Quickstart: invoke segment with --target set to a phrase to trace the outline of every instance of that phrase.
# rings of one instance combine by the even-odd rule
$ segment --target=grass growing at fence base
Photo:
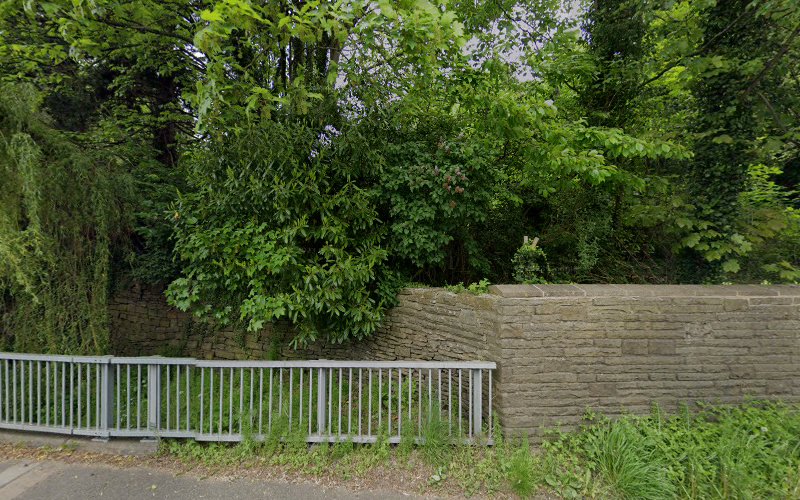
[[[541,491],[564,498],[607,498],[636,499],[681,498],[800,498],[800,407],[777,403],[752,402],[738,406],[708,406],[693,414],[686,409],[667,416],[657,406],[649,416],[626,416],[613,420],[588,414],[585,425],[578,431],[569,433],[554,432],[539,446],[532,446],[524,439],[506,439],[496,430],[494,447],[455,445],[446,438],[446,425],[434,415],[424,422],[420,443],[390,446],[384,437],[372,445],[358,445],[350,442],[307,446],[302,433],[279,430],[284,439],[268,439],[262,443],[248,440],[236,446],[169,441],[164,443],[164,452],[180,459],[210,464],[283,466],[296,472],[318,476],[333,475],[342,480],[365,476],[381,468],[411,470],[427,478],[417,486],[422,492],[441,489],[463,495],[502,492],[527,497]],[[413,429],[417,422],[403,421],[404,431]]]

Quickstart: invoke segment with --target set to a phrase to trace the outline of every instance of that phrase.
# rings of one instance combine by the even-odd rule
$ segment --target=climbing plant
[[[39,110],[39,97],[30,86],[5,84],[0,89],[0,231],[0,281],[3,339],[7,346],[26,351],[60,353],[104,353],[108,350],[109,334],[107,306],[112,247],[125,217],[124,198],[129,187],[129,179],[113,156],[101,156],[70,141],[68,137],[52,128],[49,118]]]

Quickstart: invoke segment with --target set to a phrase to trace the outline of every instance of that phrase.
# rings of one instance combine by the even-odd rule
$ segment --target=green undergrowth
[[[428,477],[428,481],[417,486],[432,493],[440,489],[465,495],[484,494],[511,494],[526,498],[540,493],[565,498],[618,498],[622,499],[703,498],[800,498],[800,408],[780,403],[750,402],[739,406],[702,406],[696,413],[683,408],[675,414],[666,414],[656,406],[648,416],[625,415],[614,420],[588,413],[581,429],[571,432],[551,431],[540,445],[534,446],[524,439],[504,438],[496,428],[494,446],[459,446],[444,438],[446,433],[441,421],[434,418],[423,431],[421,441],[415,445],[410,438],[395,446],[379,436],[377,444],[359,445],[350,442],[308,446],[302,432],[282,432],[283,439],[271,438],[259,443],[248,437],[237,445],[172,441],[162,442],[162,453],[180,460],[214,466],[279,466],[301,474],[333,476],[340,480],[366,476],[381,467]]]

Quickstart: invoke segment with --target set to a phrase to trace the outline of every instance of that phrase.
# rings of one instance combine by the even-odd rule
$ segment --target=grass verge
[[[205,446],[195,443],[165,443],[165,453],[207,461],[259,459],[266,464],[287,465],[312,474],[336,474],[344,478],[367,475],[378,466],[414,468],[428,478],[424,489],[468,495],[510,494],[522,497],[543,496],[639,499],[681,498],[800,498],[800,409],[796,406],[772,402],[751,402],[737,406],[704,406],[694,414],[686,408],[670,416],[657,407],[647,416],[626,415],[614,420],[588,413],[581,429],[570,433],[551,432],[538,448],[533,449],[526,440],[505,439],[496,431],[497,441],[494,447],[453,446],[438,437],[443,434],[435,418],[424,432],[424,443],[413,447],[403,443],[394,449],[383,442],[373,446],[357,446],[352,443],[309,447],[303,444],[301,436],[269,446],[244,444],[231,448],[218,445]]]
[[[345,486],[357,489],[392,489],[412,493],[448,496],[509,496],[547,498],[617,498],[621,499],[702,498],[800,498],[800,407],[774,402],[751,402],[736,406],[706,406],[693,413],[686,408],[670,416],[655,406],[649,416],[626,415],[614,420],[588,413],[583,426],[574,432],[553,432],[536,448],[523,439],[503,439],[498,430],[494,447],[454,446],[442,438],[441,422],[434,418],[423,432],[424,442],[415,446],[390,446],[384,438],[372,446],[347,443],[307,446],[301,433],[284,434],[284,439],[259,442],[248,439],[236,445],[164,440],[153,465],[171,464],[176,470],[203,471],[207,475],[246,475],[311,480],[320,484]]]

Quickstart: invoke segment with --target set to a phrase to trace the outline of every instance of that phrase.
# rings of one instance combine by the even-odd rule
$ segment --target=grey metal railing
[[[495,362],[351,361],[229,361],[155,357],[70,356],[0,353],[0,428],[103,437],[161,437],[192,438],[205,441],[240,441],[247,438],[258,440],[299,436],[310,442],[375,442],[383,438],[394,444],[404,439],[424,440],[429,432],[445,433],[454,440],[493,443],[492,379]]]

